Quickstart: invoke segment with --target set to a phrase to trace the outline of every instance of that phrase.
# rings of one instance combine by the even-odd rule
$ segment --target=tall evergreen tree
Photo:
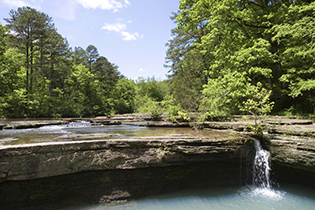
[[[96,61],[99,57],[100,56],[97,49],[94,45],[89,45],[86,49],[86,56],[88,68],[89,68],[92,73],[92,70]]]
[[[191,110],[198,110],[201,98],[201,93],[203,86],[207,83],[206,70],[206,55],[204,55],[196,48],[195,43],[200,43],[202,37],[206,34],[207,30],[204,23],[200,23],[200,24],[196,30],[192,32],[188,32],[182,27],[178,27],[172,30],[172,34],[173,38],[165,45],[168,47],[166,59],[166,63],[165,67],[170,68],[168,76],[170,80],[170,84],[171,92],[176,100],[183,108]],[[175,21],[178,14],[174,13],[171,19]]]
[[[13,43],[14,45],[19,47],[25,55],[26,61],[25,65],[26,69],[26,80],[27,94],[32,93],[33,87],[34,60],[35,45],[41,38],[45,36],[45,31],[46,31],[54,27],[51,18],[47,15],[29,7],[22,7],[15,10],[11,10],[9,14],[11,18],[6,18],[7,25],[6,26],[10,32],[11,36],[13,36],[15,41]]]

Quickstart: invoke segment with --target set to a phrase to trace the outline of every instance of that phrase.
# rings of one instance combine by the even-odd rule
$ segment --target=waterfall
[[[269,188],[271,187],[270,178],[270,169],[271,171],[270,164],[270,152],[263,149],[259,141],[257,140],[256,139],[254,144],[256,152],[253,167],[253,184],[259,187],[264,188]]]
[[[270,174],[271,169],[270,164],[270,152],[263,149],[259,141],[255,140],[254,144],[256,152],[255,155],[253,166],[253,178],[252,182],[253,186],[250,188],[251,190],[248,194],[256,198],[261,198],[280,201],[284,197],[284,193],[278,190],[273,189],[271,185]]]

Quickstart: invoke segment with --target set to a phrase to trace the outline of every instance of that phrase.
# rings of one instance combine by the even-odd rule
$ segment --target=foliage
[[[16,49],[8,49],[3,55],[3,60],[2,64],[0,68],[0,86],[1,90],[0,95],[0,116],[15,117],[19,117],[20,115],[24,116],[24,109],[27,103],[27,100],[25,96],[26,88],[25,89],[24,77],[25,75],[22,66],[24,60],[22,54],[18,53]]]
[[[121,114],[124,113],[133,113],[135,109],[135,103],[136,89],[134,81],[130,79],[123,78],[119,80],[118,81],[115,88],[113,92],[113,96],[114,110]]]
[[[174,95],[167,95],[163,101],[161,103],[167,113],[167,115],[173,122],[177,122],[177,120],[184,121],[189,121],[190,119],[189,115],[188,117],[188,112],[182,108],[179,104],[176,104],[175,100],[173,96]]]
[[[168,92],[168,84],[164,81],[157,81],[153,76],[152,78],[148,77],[147,79],[142,78],[138,78],[136,82],[137,89],[137,93],[139,96],[140,97],[144,97],[146,96],[150,98],[154,101],[158,101],[159,102],[163,100],[166,94],[167,96]]]
[[[166,109],[162,106],[161,101],[163,101],[165,97],[168,93],[168,85],[166,81],[156,81],[154,77],[150,78],[146,79],[142,78],[138,78],[136,82],[136,93],[135,102],[136,112],[141,113],[149,113],[149,117],[150,115],[154,120],[158,120],[161,119],[162,115],[165,110]]]
[[[118,66],[111,63],[103,56],[99,55],[96,47],[90,44],[86,50],[76,46],[74,52],[69,46],[67,40],[58,33],[51,17],[46,14],[29,7],[21,7],[16,10],[11,10],[9,14],[9,18],[4,19],[7,23],[6,28],[0,24],[0,117],[55,117],[86,116],[105,115],[116,111],[121,113],[125,111],[130,113],[133,109],[133,91],[118,82],[123,77],[118,70]],[[123,90],[129,97],[125,96],[119,101],[116,95],[124,95]]]
[[[172,61],[171,69],[173,72],[171,81],[182,72],[186,79],[194,75],[189,72],[190,66],[196,71],[203,72],[207,79],[206,85],[203,86],[201,105],[200,109],[212,116],[224,114],[236,114],[240,113],[239,107],[246,96],[248,85],[257,86],[261,83],[265,89],[273,92],[270,96],[271,100],[276,101],[274,110],[277,111],[289,108],[293,106],[295,110],[301,110],[306,111],[315,110],[314,95],[315,91],[314,78],[315,74],[314,61],[314,15],[315,3],[310,1],[267,1],[257,0],[253,1],[227,0],[223,1],[205,0],[181,0],[179,10],[173,17],[177,23],[177,27],[173,31],[177,35],[169,42],[168,59]]]
[[[166,62],[165,67],[169,68],[169,84],[171,93],[176,101],[185,109],[194,111],[198,110],[201,97],[201,91],[205,83],[206,85],[207,78],[205,74],[207,57],[200,52],[193,44],[195,42],[199,42],[202,40],[200,38],[205,34],[207,30],[204,24],[202,27],[191,33],[187,33],[182,27],[178,27],[172,30],[172,39],[168,41],[166,45],[168,48],[166,58]],[[174,15],[170,18],[176,22],[176,17],[179,15],[175,13]]]
[[[240,110],[251,114],[254,116],[254,126],[250,126],[250,128],[260,135],[262,134],[263,128],[262,126],[266,119],[266,115],[271,112],[272,108],[273,108],[274,102],[270,102],[270,98],[271,92],[262,87],[262,85],[259,81],[256,86],[250,85],[252,84],[247,84],[247,89],[246,98],[240,106]]]

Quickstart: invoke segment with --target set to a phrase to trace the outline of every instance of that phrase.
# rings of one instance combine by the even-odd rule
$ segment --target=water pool
[[[315,209],[315,189],[305,186],[288,184],[284,184],[280,187],[277,187],[273,189],[267,188],[262,188],[250,186],[240,187],[231,187],[215,188],[204,190],[185,191],[167,194],[119,204],[111,205],[103,205],[105,204],[79,207],[68,208],[64,210],[203,210],[207,209],[216,210],[306,210]]]

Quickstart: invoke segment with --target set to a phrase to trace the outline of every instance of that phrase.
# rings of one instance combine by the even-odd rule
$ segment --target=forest
[[[106,115],[117,113],[131,113],[136,111],[140,103],[136,103],[140,96],[150,91],[149,96],[155,100],[160,100],[166,92],[164,82],[158,82],[153,78],[140,78],[136,82],[123,76],[118,70],[118,66],[112,63],[105,57],[100,55],[95,45],[90,45],[85,49],[79,47],[71,48],[64,37],[58,33],[51,17],[30,7],[22,7],[15,10],[11,10],[5,26],[0,25],[0,117],[74,117]]]
[[[165,61],[165,67],[169,69],[168,79],[164,81],[157,81],[153,78],[140,78],[135,81],[124,77],[119,71],[118,65],[111,63],[106,57],[99,54],[96,46],[90,45],[85,49],[78,47],[71,48],[65,37],[58,33],[51,17],[46,14],[29,7],[23,7],[10,11],[5,21],[7,25],[0,25],[0,117],[84,117],[108,115],[118,113],[148,112],[157,119],[163,112],[167,112],[170,117],[179,115],[185,119],[189,112],[201,113],[203,119],[236,114],[287,114],[312,115],[315,111],[315,70],[314,66],[315,48],[315,22],[314,15],[315,3],[308,0],[287,1],[269,0],[226,0],[222,1],[206,0],[180,0],[178,11],[173,13],[171,18],[178,26],[171,31],[172,38],[166,42],[167,49]]]

